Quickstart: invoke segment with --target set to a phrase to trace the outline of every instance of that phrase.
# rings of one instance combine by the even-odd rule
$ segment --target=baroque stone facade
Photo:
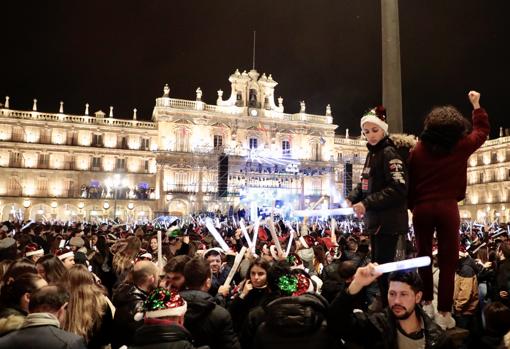
[[[294,114],[285,114],[282,97],[275,100],[275,82],[271,76],[261,75],[255,70],[241,73],[237,71],[230,76],[231,92],[229,99],[223,99],[223,91],[219,90],[216,106],[202,102],[202,91],[198,87],[194,101],[171,98],[169,85],[164,86],[163,96],[156,99],[151,122],[137,120],[135,109],[132,120],[114,118],[112,107],[108,116],[100,110],[91,116],[86,105],[85,115],[71,115],[64,113],[62,102],[59,113],[40,113],[35,99],[32,111],[20,111],[11,108],[8,96],[0,111],[0,210],[3,220],[15,215],[40,220],[55,218],[92,220],[117,217],[123,221],[151,219],[160,214],[186,215],[191,212],[220,210],[224,212],[230,208],[246,207],[252,201],[257,201],[259,207],[302,208],[322,197],[327,206],[341,201],[345,182],[345,163],[351,163],[353,170],[346,174],[357,182],[366,153],[365,141],[336,135],[330,107],[326,107],[325,115],[307,114],[305,102],[301,102],[300,111]]]
[[[237,69],[229,78],[231,89],[229,99],[223,99],[223,91],[219,90],[216,106],[202,102],[202,91],[198,87],[194,101],[172,98],[168,84],[164,87],[162,96],[156,99],[151,121],[138,121],[135,108],[132,120],[114,118],[111,106],[108,116],[100,110],[89,116],[88,104],[83,115],[65,114],[62,101],[58,113],[40,113],[35,99],[31,112],[11,109],[9,96],[0,107],[0,211],[3,220],[13,216],[42,220],[51,218],[83,220],[98,220],[117,217],[123,221],[150,220],[159,214],[185,215],[192,212],[248,208],[250,202],[256,201],[259,207],[304,208],[324,196],[324,205],[332,206],[342,201],[346,185],[355,185],[359,180],[366,153],[365,141],[336,135],[330,107],[326,107],[325,115],[307,114],[305,101],[301,102],[299,113],[285,114],[282,97],[275,99],[276,80],[254,70],[241,73]],[[461,217],[465,219],[509,221],[510,217],[509,191],[510,187],[510,137],[501,134],[499,138],[487,141],[469,160],[467,197],[461,204]],[[346,170],[352,163],[352,173]]]

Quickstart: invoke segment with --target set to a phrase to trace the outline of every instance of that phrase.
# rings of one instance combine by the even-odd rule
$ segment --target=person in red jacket
[[[413,222],[418,252],[418,256],[432,256],[432,241],[435,230],[438,242],[438,260],[440,272],[438,291],[438,304],[435,319],[438,324],[445,329],[455,327],[455,322],[451,314],[453,299],[455,271],[458,259],[460,218],[457,203],[464,199],[467,180],[467,160],[486,140],[490,130],[487,112],[479,105],[480,93],[471,90],[468,95],[473,108],[472,116],[473,128],[469,133],[469,124],[457,109],[451,106],[436,107],[425,117],[424,128],[419,141],[409,155],[409,185],[408,204],[413,214]],[[430,304],[433,298],[433,286],[432,271],[431,266],[420,268],[420,275],[424,282],[424,308],[429,313],[433,311]]]

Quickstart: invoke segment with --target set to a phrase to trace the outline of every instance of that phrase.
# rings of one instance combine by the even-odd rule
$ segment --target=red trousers
[[[454,289],[455,273],[458,261],[459,251],[459,238],[460,218],[456,199],[438,201],[422,202],[416,205],[413,210],[413,222],[418,252],[418,256],[430,256],[432,259],[432,245],[434,230],[438,241],[438,264],[440,272],[439,276],[438,295],[438,311],[451,312],[452,310]],[[420,268],[419,272],[424,284],[423,300],[430,301],[433,299],[433,285],[432,266]]]

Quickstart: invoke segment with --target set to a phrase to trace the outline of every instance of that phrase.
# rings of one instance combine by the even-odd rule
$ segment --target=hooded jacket
[[[352,190],[347,199],[353,203],[362,202],[366,209],[364,220],[368,233],[400,233],[407,232],[408,228],[408,223],[407,204],[406,199],[408,187],[408,180],[407,165],[397,150],[394,143],[389,137],[385,137],[375,145],[371,145],[367,143],[368,153],[362,173],[361,178],[361,182]]]
[[[332,339],[327,331],[326,321],[328,302],[322,297],[317,294],[306,293],[300,296],[278,298],[267,305],[265,309],[265,320],[258,328],[254,339],[253,348],[261,349],[272,348],[281,348],[288,347],[296,349],[305,348],[335,348],[332,344]]]
[[[198,290],[187,290],[180,293],[187,303],[187,311],[185,315],[184,327],[188,329],[195,341],[196,345],[209,345],[211,349],[239,349],[240,345],[237,337],[234,331],[231,316],[226,309],[216,304],[213,297],[208,293]]]

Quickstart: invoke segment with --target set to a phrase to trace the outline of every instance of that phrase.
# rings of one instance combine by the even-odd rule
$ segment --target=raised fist
[[[470,91],[468,94],[469,99],[474,109],[476,109],[480,108],[479,102],[480,98],[480,93],[476,91]]]

